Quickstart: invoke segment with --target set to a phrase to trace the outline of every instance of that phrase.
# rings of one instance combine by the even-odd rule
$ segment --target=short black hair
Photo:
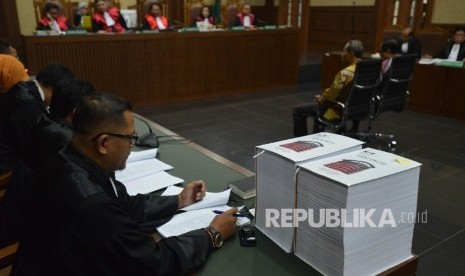
[[[159,7],[162,12],[162,5],[158,2],[153,2],[149,5],[148,10],[149,14],[150,13],[153,7],[154,5],[155,7],[155,5]]]
[[[77,106],[72,121],[74,134],[90,134],[99,130],[99,131],[107,129],[112,126],[125,125],[126,123],[123,115],[125,111],[131,111],[133,106],[126,100],[116,96],[104,93],[98,93],[93,95],[84,96]]]
[[[382,51],[386,51],[389,49],[391,53],[396,54],[397,54],[401,53],[401,49],[400,45],[397,40],[393,39],[388,39],[382,42],[381,49]]]
[[[461,31],[465,33],[465,26],[460,26],[455,28],[453,33],[454,35],[458,32]]]
[[[0,54],[4,54],[8,55],[10,53],[11,49],[12,46],[8,43],[4,41],[0,40]]]
[[[58,5],[52,2],[47,2],[45,5],[44,10],[45,8],[45,12],[49,12],[51,9],[55,9],[59,10],[61,8]]]
[[[67,67],[62,64],[58,63],[51,63],[42,68],[38,73],[36,77],[36,80],[46,87],[51,87],[54,89],[57,84],[62,80],[73,79],[74,75],[72,71]]]
[[[89,82],[75,79],[67,80],[60,81],[53,91],[50,104],[50,113],[52,117],[57,119],[66,118],[73,110],[81,100],[84,96],[92,94],[96,92],[95,88]]]

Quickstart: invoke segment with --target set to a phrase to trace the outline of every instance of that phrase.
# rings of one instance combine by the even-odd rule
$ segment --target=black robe
[[[26,211],[30,208],[34,208],[30,204],[30,196],[33,191],[38,188],[35,181],[37,173],[41,171],[41,166],[52,156],[65,148],[72,138],[72,127],[64,119],[52,120],[43,114],[39,119],[36,126],[32,127],[24,141],[21,152],[20,160],[16,164],[14,168],[6,190],[5,195],[0,204],[0,246],[5,246],[13,243],[19,240],[26,231],[25,219]]]
[[[31,130],[37,126],[37,123],[41,116],[48,113],[43,101],[34,82],[22,82],[14,86],[5,94],[1,95],[0,100],[0,174],[13,170],[22,152],[22,147],[30,137]]]
[[[435,57],[437,58],[446,59],[449,57],[451,51],[454,44],[453,40],[446,45],[446,46],[441,52],[437,53]],[[459,50],[456,61],[463,61],[461,60],[465,59],[465,42],[464,42],[460,44],[460,46]]]
[[[66,149],[53,158],[43,169],[39,179],[41,188],[35,196],[33,202],[35,207],[31,216],[30,234],[20,242],[19,252],[13,270],[14,275],[178,275],[197,269],[204,264],[208,255],[213,249],[208,233],[203,229],[196,230],[180,236],[167,238],[157,242],[140,227],[151,220],[154,228],[157,220],[171,217],[176,211],[178,203],[177,196],[165,197],[145,195],[128,196],[124,185],[114,179],[118,197],[113,189],[108,174],[103,171],[92,161],[70,145]]]

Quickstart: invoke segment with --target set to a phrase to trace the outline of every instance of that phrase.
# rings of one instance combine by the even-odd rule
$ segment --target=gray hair
[[[362,42],[358,40],[351,40],[345,45],[344,49],[352,53],[355,57],[360,58],[362,58],[364,49]]]

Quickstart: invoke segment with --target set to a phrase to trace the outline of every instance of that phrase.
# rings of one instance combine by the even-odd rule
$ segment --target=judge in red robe
[[[98,12],[95,13],[92,18],[92,23],[93,31],[96,32],[122,33],[126,32],[127,27],[124,19],[121,15],[119,11],[116,7],[112,7],[108,1],[109,0],[97,0],[96,3]]]
[[[49,3],[46,3],[45,8],[46,16],[44,17],[39,21],[36,29],[39,30],[48,30],[55,31],[59,33],[67,30],[70,28],[70,24],[68,22],[66,17],[61,15],[59,15],[59,11],[60,7],[56,4],[51,2],[47,2]]]
[[[163,30],[168,28],[169,26],[168,19],[164,16],[162,14],[162,8],[161,4],[154,2],[156,3],[151,3],[148,10],[149,12],[144,16],[142,24],[142,29],[149,30]]]

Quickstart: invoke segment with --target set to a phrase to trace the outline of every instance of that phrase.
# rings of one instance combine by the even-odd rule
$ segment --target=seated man
[[[446,46],[442,51],[438,53],[434,56],[435,58],[446,59],[453,61],[465,61],[465,27],[459,27],[454,30],[454,34],[453,38]],[[425,58],[431,58],[431,55],[425,55]]]
[[[379,87],[382,88],[384,85],[385,81],[389,75],[390,69],[391,69],[392,59],[400,54],[401,49],[399,44],[396,40],[392,39],[384,40],[381,46],[380,54],[383,59],[381,67],[381,73],[379,81],[380,81]]]
[[[415,38],[413,32],[414,31],[410,28],[405,28],[401,33],[401,40],[400,38],[401,46],[401,50],[402,54],[416,54],[418,58],[421,58],[421,45],[420,41]]]
[[[32,199],[32,206],[29,235],[20,241],[20,247],[13,270],[14,275],[181,275],[195,270],[202,266],[213,249],[221,246],[223,240],[228,238],[235,233],[237,219],[233,216],[237,211],[237,207],[215,217],[208,228],[195,230],[185,234],[155,241],[151,234],[141,230],[140,223],[170,217],[179,209],[203,199],[206,190],[204,181],[195,181],[188,184],[179,195],[164,197],[147,194],[143,195],[129,196],[123,184],[114,179],[113,172],[125,168],[127,158],[138,137],[135,133],[134,119],[129,102],[115,96],[101,94],[85,97],[77,107],[73,119],[74,134],[71,143],[51,159],[43,168],[38,180],[41,188]]]
[[[65,16],[59,14],[60,7],[56,4],[51,2],[45,3],[45,8],[46,16],[41,19],[38,23],[37,30],[50,30],[55,32],[60,33],[67,30],[71,28],[70,24]]]
[[[116,7],[112,7],[108,0],[96,0],[97,12],[95,12],[92,18],[92,27],[94,32],[107,33],[122,33],[126,32],[127,27],[124,19]]]
[[[162,15],[162,5],[159,3],[155,2],[150,4],[148,9],[148,13],[144,16],[142,24],[142,29],[147,30],[164,30],[168,28],[169,27],[168,20],[165,16]]]
[[[256,23],[255,17],[251,12],[251,5],[249,4],[244,4],[241,12],[238,14],[236,16],[233,23],[233,26],[243,26],[246,28],[251,29],[255,29]]]
[[[51,118],[45,115],[41,116],[37,123],[23,140],[26,140],[21,147],[20,161],[13,170],[5,195],[1,203],[0,214],[0,245],[10,244],[18,241],[25,232],[26,227],[25,222],[25,217],[26,211],[30,206],[30,196],[33,190],[37,188],[35,178],[36,174],[40,171],[43,164],[52,156],[62,149],[71,141],[72,135],[71,117],[72,119],[74,109],[83,96],[92,94],[96,91],[89,83],[78,80],[64,80],[58,84],[53,93],[50,106]]]
[[[353,80],[356,67],[356,63],[360,60],[363,54],[363,44],[357,40],[351,40],[344,46],[342,59],[348,66],[337,73],[331,86],[324,90],[323,94],[315,96],[314,102],[294,108],[293,112],[294,132],[295,137],[303,136],[308,134],[307,125],[307,118],[311,116],[314,117],[313,133],[315,133],[323,131],[323,127],[319,122],[317,116],[317,110],[324,99],[335,100],[343,102],[346,100],[348,92]],[[332,108],[328,108],[324,114],[325,119],[330,120],[340,120],[340,114]],[[358,129],[358,122],[354,121],[351,131],[356,132]]]
[[[60,64],[49,64],[39,71],[35,80],[24,82],[20,82],[14,83],[0,99],[0,164],[5,167],[12,169],[16,162],[23,146],[31,130],[36,126],[39,119],[44,114],[48,116],[49,112],[47,107],[50,103],[54,88],[60,80],[66,79],[74,77],[70,69]],[[22,65],[19,60],[11,57],[19,65],[23,74],[26,74]]]

